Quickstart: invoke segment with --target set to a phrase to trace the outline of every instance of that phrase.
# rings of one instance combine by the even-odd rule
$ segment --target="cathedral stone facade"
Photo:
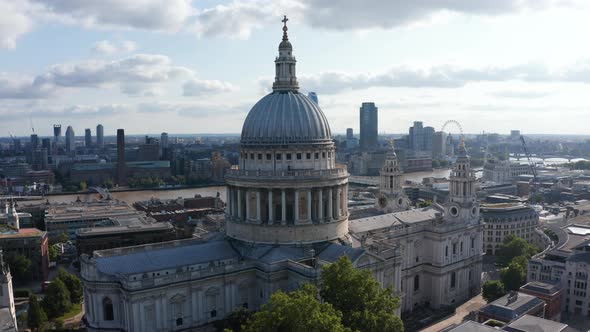
[[[335,164],[335,148],[328,121],[317,104],[300,92],[295,72],[296,62],[288,37],[285,17],[282,38],[275,62],[275,80],[272,92],[255,104],[245,120],[242,131],[239,164],[227,173],[227,204],[225,234],[211,234],[206,240],[186,240],[99,251],[81,257],[81,275],[84,286],[86,320],[90,331],[171,331],[190,330],[226,317],[233,311],[242,308],[258,310],[276,290],[293,290],[305,283],[319,283],[322,267],[346,254],[357,268],[368,268],[384,287],[392,286],[403,299],[403,310],[411,310],[416,305],[429,304],[435,307],[457,304],[478,291],[481,268],[481,227],[473,186],[474,180],[466,152],[453,173],[453,180],[457,185],[447,205],[418,210],[408,210],[407,200],[401,191],[399,166],[393,150],[382,172],[383,194],[397,202],[402,198],[394,213],[348,222],[348,173],[346,167]]]

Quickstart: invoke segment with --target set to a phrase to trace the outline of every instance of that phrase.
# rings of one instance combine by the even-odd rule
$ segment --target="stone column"
[[[318,197],[319,202],[318,207],[318,219],[320,223],[323,223],[324,219],[323,208],[323,188],[320,188],[318,193],[319,199]]]
[[[285,189],[282,189],[281,194],[281,208],[282,212],[281,219],[281,224],[284,225],[285,225],[287,221],[286,210],[286,196]]]
[[[342,195],[341,188],[339,185],[336,189],[336,214],[335,218],[338,219],[342,218],[341,217],[341,211]]]
[[[245,220],[248,222],[251,216],[250,211],[250,191],[248,190],[246,190],[246,213]]]
[[[294,224],[300,223],[299,222],[299,190],[295,190],[294,209]]]
[[[332,221],[333,217],[333,188],[328,188],[328,212],[327,221]]]
[[[307,221],[308,223],[312,223],[312,189],[309,189],[307,192]]]
[[[237,213],[238,219],[241,221],[243,218],[242,205],[242,190],[239,188],[237,188],[237,201],[238,209]]]
[[[268,194],[268,224],[271,225],[273,224],[274,218],[273,196],[273,192],[272,189],[269,189]]]
[[[256,192],[256,202],[257,206],[256,211],[256,219],[257,223],[261,223],[261,193],[259,188]]]

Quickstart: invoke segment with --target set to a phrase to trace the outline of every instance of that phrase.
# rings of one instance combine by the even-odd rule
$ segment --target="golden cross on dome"
[[[394,147],[394,138],[391,138],[390,141],[390,146],[392,150],[396,149]]]
[[[286,15],[284,15],[284,17],[282,21],[280,21],[284,23],[284,27],[286,27],[286,26],[288,19]]]

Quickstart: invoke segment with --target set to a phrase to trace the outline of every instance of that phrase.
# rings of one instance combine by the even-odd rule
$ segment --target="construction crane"
[[[538,181],[536,169],[536,165],[532,162],[531,156],[527,147],[526,142],[524,136],[521,135],[520,138],[524,152],[527,158],[529,165],[530,168],[533,175],[533,181],[531,189],[531,193],[536,191],[536,186],[538,185]]]

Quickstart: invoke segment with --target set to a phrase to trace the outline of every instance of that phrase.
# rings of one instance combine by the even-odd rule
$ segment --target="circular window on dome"
[[[379,197],[378,202],[378,203],[380,207],[385,207],[387,205],[387,201],[386,197],[383,196]]]
[[[398,200],[398,204],[400,207],[403,203],[403,200],[404,199],[400,198]]]
[[[476,216],[478,211],[477,207],[473,207],[471,211],[472,215],[475,216]]]
[[[452,216],[457,216],[459,213],[459,211],[457,207],[453,206],[454,207],[451,207],[449,211]]]

